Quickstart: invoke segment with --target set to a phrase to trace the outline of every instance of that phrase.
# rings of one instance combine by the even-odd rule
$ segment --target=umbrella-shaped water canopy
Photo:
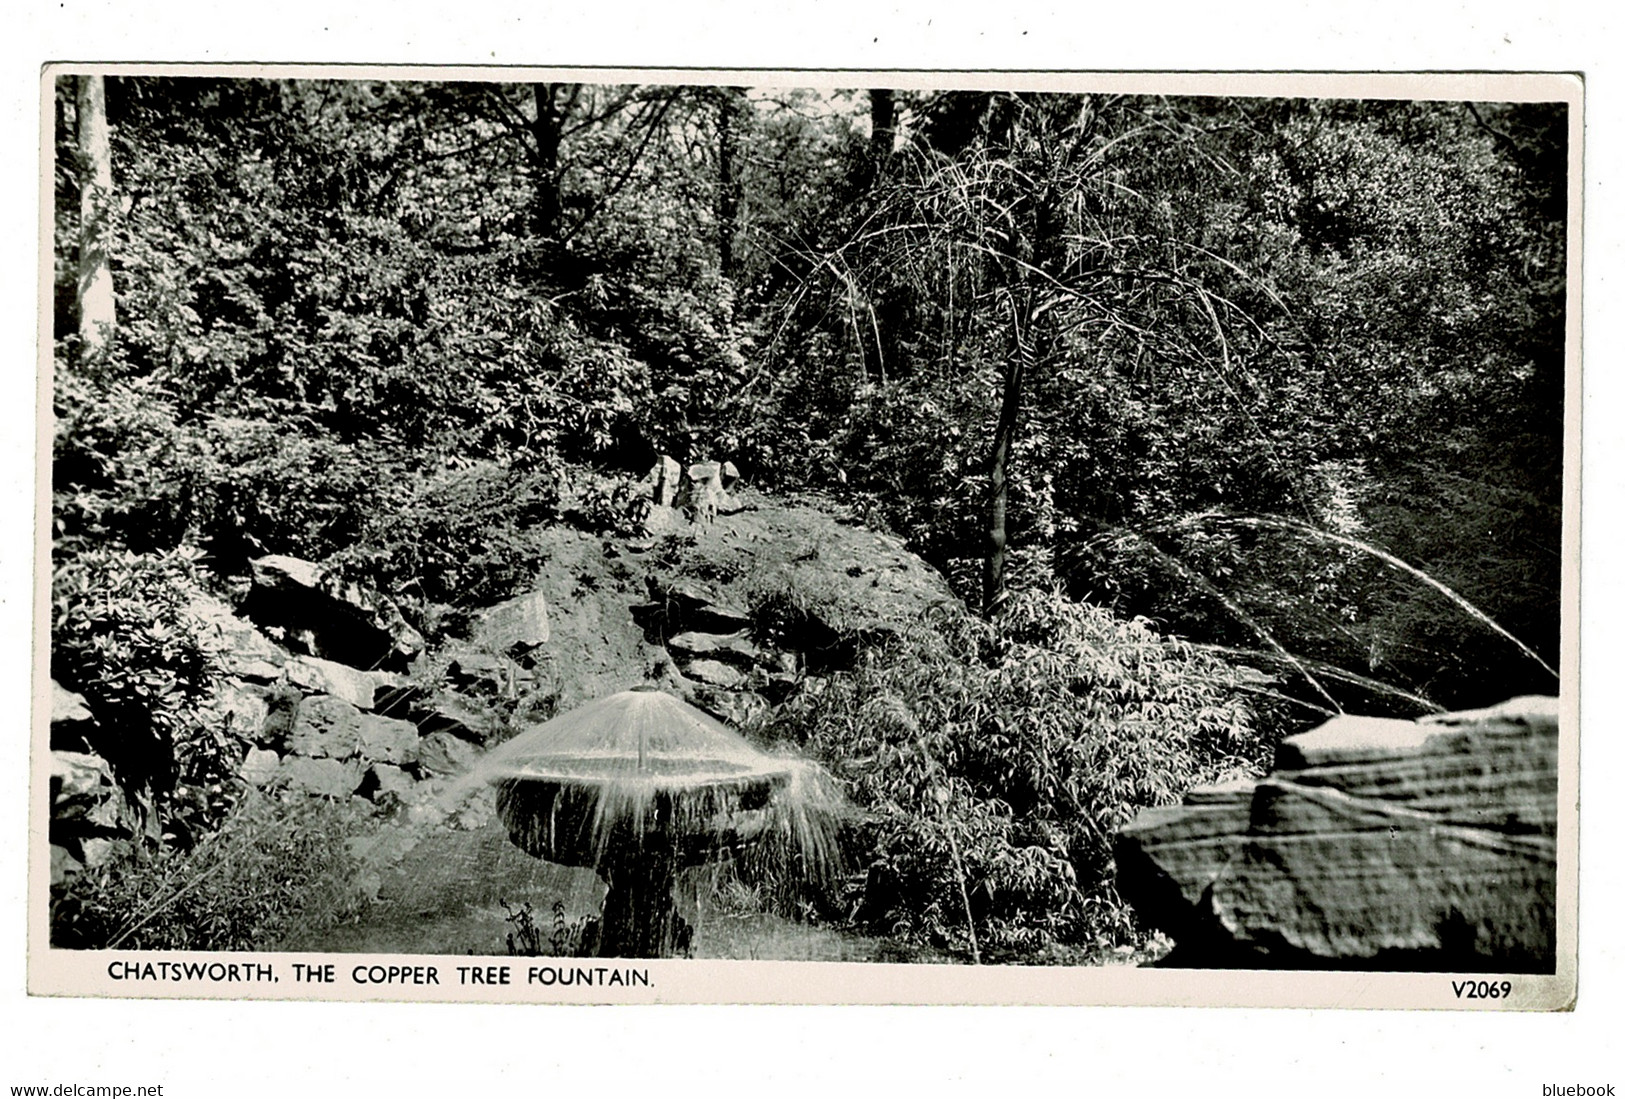
[[[481,763],[481,770],[497,788],[497,809],[513,842],[532,855],[552,861],[594,868],[608,883],[600,952],[633,957],[670,954],[681,927],[670,893],[678,872],[771,835],[797,847],[805,858],[826,859],[833,850],[835,799],[825,785],[808,779],[812,769],[805,762],[768,755],[712,717],[655,688],[627,690],[584,705],[529,730],[496,749]]]
[[[480,766],[498,790],[498,810],[514,842],[529,853],[552,861],[598,869],[628,852],[623,849],[671,848],[685,865],[705,860],[716,849],[747,841],[766,824],[761,814],[775,791],[789,785],[794,762],[766,754],[715,719],[672,696],[654,689],[633,689],[593,701],[532,728],[495,750]]]

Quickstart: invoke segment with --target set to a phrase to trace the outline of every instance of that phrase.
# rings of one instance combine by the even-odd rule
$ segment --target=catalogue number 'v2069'
[[[1510,996],[1512,989],[1512,982],[1508,980],[1493,981],[1468,979],[1450,982],[1457,999],[1502,999]]]

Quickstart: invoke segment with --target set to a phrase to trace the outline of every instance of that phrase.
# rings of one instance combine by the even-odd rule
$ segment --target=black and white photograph
[[[1122,1002],[1181,977],[1253,981],[1247,1002],[1300,1002],[1270,975],[1364,976],[1339,995],[1383,1007],[1378,975],[1434,975],[1435,1006],[1562,1009],[1575,988],[1578,359],[1575,319],[1579,82],[1559,76],[1320,83],[933,73],[344,70],[64,64],[46,72],[39,616],[31,891],[31,988],[84,994],[518,999],[739,998],[680,983],[719,962],[812,964],[824,984],[775,977],[766,998],[821,1003],[877,965],[890,975],[867,998],[978,1000],[993,969],[1001,1000]]]

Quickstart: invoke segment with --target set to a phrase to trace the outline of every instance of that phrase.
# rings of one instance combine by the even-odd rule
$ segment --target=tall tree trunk
[[[1006,574],[1008,551],[1007,521],[1011,454],[1018,424],[1024,383],[1031,370],[1034,355],[1032,328],[1035,310],[1031,289],[1024,282],[1012,289],[1011,314],[1011,349],[1004,374],[999,415],[989,466],[989,500],[987,518],[987,539],[983,580],[983,615],[990,618],[999,613],[1008,597]]]
[[[893,150],[896,134],[896,117],[895,94],[892,89],[871,89],[869,94],[871,123],[870,152],[878,170],[888,160]]]
[[[564,85],[544,83],[533,85],[534,117],[531,125],[533,142],[531,168],[533,192],[531,227],[534,235],[543,240],[554,241],[558,239],[562,206],[559,158],[563,125],[569,106],[558,103],[558,97]],[[571,99],[580,86],[571,86]]]
[[[871,89],[869,93],[871,128],[868,163],[863,169],[865,186],[877,189],[885,174],[895,140],[895,93],[890,89]],[[858,305],[864,313],[856,335],[867,381],[869,359],[875,362],[880,383],[883,387],[887,380],[886,356],[887,348],[880,317],[871,298],[866,294],[860,294],[854,282],[851,290],[858,300],[854,310],[855,324]]]
[[[1036,374],[1049,349],[1038,328],[1049,308],[1036,275],[1054,283],[1067,271],[1066,210],[1052,179],[1058,163],[1046,150],[1041,166],[1039,187],[1031,193],[1032,221],[1030,231],[1011,217],[1007,224],[1008,257],[997,264],[1003,285],[1008,288],[1010,316],[1010,354],[1003,380],[999,418],[989,465],[989,492],[987,543],[983,582],[983,613],[990,618],[1000,612],[1007,599],[1008,528],[1007,523],[1011,459],[1026,380]],[[1011,119],[1005,141],[1011,148],[1033,144],[1033,135],[1022,133],[1023,120],[1018,116]]]
[[[113,188],[110,136],[106,110],[104,77],[97,75],[77,77],[77,139],[81,173],[80,226],[76,299],[82,354],[88,358],[105,357],[116,334],[116,300],[109,253],[109,241],[115,198]]]
[[[721,95],[719,110],[719,141],[718,146],[719,184],[717,202],[719,269],[724,278],[734,280],[737,276],[736,240],[739,224],[742,190],[738,172],[738,133],[744,112],[745,93],[743,88],[724,88]]]

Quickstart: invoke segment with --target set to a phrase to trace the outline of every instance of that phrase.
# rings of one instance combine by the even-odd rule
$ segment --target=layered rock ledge
[[[1555,963],[1558,701],[1524,696],[1491,708],[1410,721],[1344,716],[1282,743],[1268,777],[1193,790],[1181,805],[1144,810],[1116,839],[1118,889],[1147,922],[1170,935],[1177,945],[1165,964],[1195,967],[1501,972],[1553,972]]]

